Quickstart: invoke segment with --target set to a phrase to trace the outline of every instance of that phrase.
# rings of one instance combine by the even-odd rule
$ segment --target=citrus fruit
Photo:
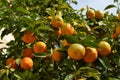
[[[115,33],[114,33],[111,35],[112,39],[115,39],[118,35]]]
[[[111,47],[109,43],[105,41],[100,41],[98,44],[99,49],[98,47],[97,51],[98,49],[98,54],[102,56],[106,56],[110,54],[111,50]]]
[[[10,57],[12,58],[7,59],[6,62],[6,66],[10,66],[8,67],[12,68],[16,69],[18,66],[14,59],[15,58]]]
[[[32,59],[28,57],[24,57],[20,62],[20,67],[25,70],[29,70],[33,68],[33,60]]]
[[[23,48],[22,55],[24,57],[30,57],[32,60],[34,58],[33,53],[34,53],[33,49],[29,48],[25,48],[24,50]]]
[[[88,9],[86,12],[86,16],[88,19],[92,19],[95,18],[95,11],[92,9]]]
[[[53,17],[49,17],[47,18],[51,19],[51,23],[53,27],[58,28],[56,27],[61,27],[64,22],[62,17],[58,15],[57,15]]]
[[[75,33],[75,30],[72,25],[68,23],[64,23],[61,27],[61,34],[64,35],[71,35]]]
[[[116,35],[119,35],[120,33],[120,25],[119,23],[116,27],[115,32]]]
[[[118,14],[118,20],[120,20],[120,11]]]
[[[35,37],[31,31],[27,30],[24,32],[24,34],[21,39],[22,39],[22,41],[26,43],[30,43],[34,42],[35,38]]]
[[[65,40],[67,39],[63,39],[62,43],[63,47],[68,46],[72,45]]]
[[[83,61],[87,63],[91,63],[95,61],[98,57],[97,49],[95,48],[90,47],[86,47],[85,51],[86,49],[85,54],[84,58],[83,56]]]
[[[70,45],[67,51],[68,52],[68,56],[72,59],[77,60],[79,60],[83,58],[85,54],[85,49],[83,45],[76,43],[74,43]]]
[[[56,51],[60,49],[55,48],[57,49],[54,49],[52,56],[52,59],[57,62],[59,62],[61,59],[61,53],[58,51]]]
[[[76,80],[85,80],[83,78],[79,78]]]
[[[61,28],[58,28],[54,30],[55,32],[55,34],[58,38],[61,34]]]
[[[44,42],[40,41],[38,42],[36,42],[33,47],[34,52],[37,53],[41,53],[46,52],[47,48],[47,46]]]
[[[96,11],[95,12],[95,17],[98,19],[103,19],[104,18],[104,14],[103,11],[99,10],[98,10]]]

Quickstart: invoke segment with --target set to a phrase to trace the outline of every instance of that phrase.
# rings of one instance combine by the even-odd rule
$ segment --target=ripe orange
[[[68,46],[72,45],[66,41],[66,40],[65,38],[62,42],[63,47]]]
[[[34,42],[35,38],[35,37],[31,31],[27,30],[24,32],[24,34],[21,39],[26,43],[30,43]]]
[[[64,35],[71,35],[75,33],[75,29],[73,28],[71,24],[67,23],[64,23],[61,27],[61,34]]]
[[[59,37],[61,34],[61,28],[56,29],[54,30],[57,37]]]
[[[83,58],[85,54],[85,49],[83,45],[76,43],[74,43],[70,45],[67,51],[68,52],[68,56],[72,59],[77,60],[79,60]]]
[[[57,62],[59,62],[60,61],[62,56],[60,52],[56,50],[59,50],[57,49],[58,48],[54,49],[52,56],[52,59]]]
[[[25,70],[29,70],[33,68],[33,60],[32,59],[28,57],[24,57],[21,61],[20,63],[20,67]]]
[[[118,20],[120,20],[120,11],[118,14]]]
[[[120,25],[119,23],[116,27],[115,32],[116,35],[119,35],[120,33]]]
[[[111,35],[112,39],[115,39],[118,35],[115,33],[114,33]]]
[[[104,18],[104,14],[103,11],[99,10],[98,10],[96,11],[95,12],[95,17],[99,19],[103,19]]]
[[[44,42],[40,41],[38,42],[36,42],[33,47],[34,52],[37,53],[41,53],[46,52],[47,48],[47,46]]]
[[[91,63],[95,61],[98,57],[97,49],[95,48],[90,47],[86,47],[85,57],[84,55],[83,60],[83,61],[87,63]]]
[[[33,53],[34,53],[33,49],[29,48],[25,48],[22,52],[22,56],[25,57],[30,57],[32,60],[34,58]]]
[[[76,80],[85,80],[83,78],[79,78]]]
[[[51,23],[53,27],[58,28],[56,27],[61,27],[64,22],[62,17],[58,15],[54,16],[56,17],[49,17],[47,18],[51,19]]]
[[[18,66],[14,59],[15,58],[10,57],[12,58],[7,59],[6,61],[6,65],[10,67],[11,68],[12,68],[16,69]]]
[[[96,50],[98,50],[98,54],[102,56],[106,56],[110,54],[111,50],[111,47],[109,43],[105,41],[100,41],[98,45],[99,48]]]
[[[93,19],[95,16],[95,11],[92,9],[88,9],[86,13],[86,17],[89,19]]]

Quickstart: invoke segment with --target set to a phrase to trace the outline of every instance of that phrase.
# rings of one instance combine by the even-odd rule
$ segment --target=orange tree
[[[77,80],[81,79],[86,80],[119,80],[120,78],[120,74],[119,76],[120,70],[120,49],[119,22],[119,4],[119,0],[114,0],[115,4],[111,4],[106,7],[105,10],[112,8],[116,8],[117,15],[111,14],[108,12],[103,12],[87,6],[86,9],[82,8],[78,10],[74,10],[70,5],[72,3],[77,4],[77,1],[73,0],[0,0],[0,28],[1,30],[4,26],[4,30],[1,35],[1,38],[10,33],[12,33],[15,39],[15,40],[8,42],[8,47],[0,49],[0,80],[57,80]],[[31,49],[25,51],[25,49]],[[31,59],[30,54],[32,57]],[[16,66],[18,67],[11,67]],[[86,12],[86,14],[83,13]],[[23,54],[24,51],[24,55]]]

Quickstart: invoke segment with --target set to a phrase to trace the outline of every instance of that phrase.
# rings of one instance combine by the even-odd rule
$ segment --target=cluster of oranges
[[[96,18],[99,19],[103,19],[104,17],[104,12],[100,10],[96,10],[96,11],[92,9],[88,9],[86,12],[86,16],[88,19],[92,19]]]
[[[98,48],[90,47],[85,47],[81,44],[77,43],[75,43],[68,45],[68,47],[67,51],[68,57],[69,59],[69,57],[74,60],[82,60],[87,63],[91,63],[95,61],[98,57],[99,56],[108,56],[111,52],[111,47],[109,43],[105,41],[100,41],[98,44]],[[54,61],[59,62],[61,59],[62,55],[59,51],[59,47],[57,50],[56,48],[53,52],[52,56],[53,60],[56,60]]]
[[[67,53],[68,53],[68,57],[69,57],[74,60],[79,60],[84,59],[82,60],[86,62],[87,63],[91,63],[93,62],[97,59],[99,55],[101,56],[105,56],[109,55],[111,51],[111,47],[109,43],[105,41],[101,41],[98,45],[99,48],[88,47],[84,47],[82,44],[76,43],[71,44],[69,43],[64,39],[63,42],[63,47],[68,46]],[[27,44],[35,42],[36,43],[34,43],[32,48],[27,48],[23,49],[21,53],[22,57],[22,58],[20,62],[20,67],[25,70],[29,70],[33,68],[33,64],[35,63],[33,61],[34,55],[32,54],[37,53],[45,53],[47,50],[47,46],[45,42],[41,41],[36,42],[36,37],[32,31],[28,30],[26,30],[23,35],[21,39],[25,44]],[[65,23],[62,18],[63,17],[56,15],[58,16],[53,17],[49,17],[50,20],[56,35],[58,36],[63,35],[70,35],[77,34],[74,28],[70,23]],[[95,13],[92,9],[89,9],[86,14],[87,18],[91,19],[95,17],[99,19],[102,19],[104,17],[104,13],[100,11],[96,11]],[[54,61],[59,62],[61,60],[62,56],[61,52],[59,52],[59,49],[61,48],[58,48],[54,49],[51,55],[51,57]],[[10,67],[11,68],[17,68],[18,66],[18,65],[14,59],[13,57],[11,58],[10,58],[6,61],[6,65]],[[118,30],[115,31],[118,32]]]
[[[57,15],[53,17],[50,16],[48,17],[51,21],[51,23],[54,29],[56,36],[65,35],[69,35],[77,33],[76,32],[74,28],[70,23],[66,23],[64,22],[62,17],[58,15]]]
[[[86,15],[87,19],[95,19],[95,18],[100,20],[104,18],[104,12],[100,10],[87,9],[89,10],[86,11]],[[119,23],[116,27],[115,31],[112,35],[112,38],[115,39],[120,33],[120,25]],[[120,12],[119,12],[117,17],[120,22]]]
[[[109,55],[111,51],[111,47],[109,43],[105,41],[101,41],[98,45],[99,48],[88,47],[84,47],[82,44],[76,43],[71,44],[69,43],[64,39],[62,42],[62,45],[65,46],[63,47],[68,46],[68,51],[67,49],[68,56],[72,59],[77,60],[81,60],[82,58],[84,62],[85,61],[87,63],[91,63],[95,61],[98,57],[99,55],[101,56],[105,56]],[[71,35],[76,33],[75,29],[73,29],[75,28],[70,25],[72,24],[66,23],[65,24],[61,16],[57,17],[59,16],[55,17],[57,16],[49,18],[51,19],[51,23],[54,28],[59,28],[59,30],[62,36],[63,35]],[[96,17],[96,18],[101,19],[104,17],[104,13],[103,12],[98,10],[97,11],[91,10],[93,9],[88,9],[88,11],[86,13],[87,18],[92,19]],[[59,48],[55,49],[54,50],[52,56],[53,60],[56,60],[54,61],[59,62],[61,59],[62,55],[59,51]]]
[[[28,47],[23,49],[21,52],[22,58],[20,61],[20,63],[19,63],[21,68],[24,70],[29,70],[33,68],[33,61],[34,55],[32,54],[37,53],[43,53],[47,51],[47,47],[45,43],[42,41],[37,41],[39,42],[35,42],[33,46],[33,48],[28,48]],[[36,38],[33,33],[29,30],[26,30],[24,33],[24,34],[21,39],[22,39],[22,41],[26,44],[33,43],[34,42]],[[12,68],[16,69],[18,66],[18,65],[15,60],[14,57],[10,57],[12,58],[7,59],[6,64],[8,66],[11,68]]]

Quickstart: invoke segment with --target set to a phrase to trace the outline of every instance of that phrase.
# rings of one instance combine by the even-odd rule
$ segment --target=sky
[[[75,9],[86,8],[86,5],[89,5],[87,6],[93,8],[97,10],[97,9],[100,10],[104,11],[104,9],[107,5],[112,4],[114,4],[114,0],[77,0],[78,4],[77,5],[73,4],[70,5]],[[116,8],[112,8],[112,9],[105,10],[108,11],[111,13],[115,14],[116,12]]]

